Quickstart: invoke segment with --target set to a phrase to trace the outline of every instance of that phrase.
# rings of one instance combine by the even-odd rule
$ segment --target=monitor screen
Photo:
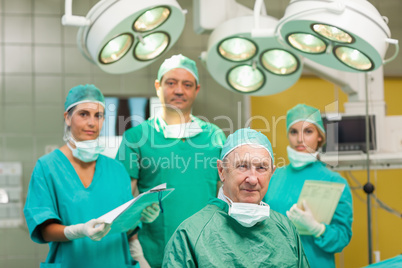
[[[342,118],[338,120],[329,120],[325,117],[323,118],[324,126],[326,130],[327,134],[327,140],[326,144],[323,149],[324,152],[329,152],[336,151],[340,152],[361,151],[365,152],[367,150],[366,145],[366,118],[363,114],[362,116],[342,116]],[[370,150],[376,150],[375,137],[375,116],[370,114],[369,119],[369,130]]]

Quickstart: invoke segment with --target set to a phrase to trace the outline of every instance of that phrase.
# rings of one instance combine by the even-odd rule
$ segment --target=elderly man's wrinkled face
[[[263,198],[267,191],[269,181],[274,171],[274,167],[272,165],[272,160],[267,150],[261,147],[258,147],[254,145],[242,145],[229,153],[223,161],[218,160],[218,170],[220,178],[223,183],[223,193],[234,202],[252,203],[259,204]]]

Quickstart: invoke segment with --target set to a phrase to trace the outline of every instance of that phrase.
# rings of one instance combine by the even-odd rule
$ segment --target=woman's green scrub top
[[[202,131],[195,136],[183,139],[165,138],[160,124],[155,118],[151,118],[139,125],[126,131],[115,159],[122,161],[132,178],[138,179],[137,184],[140,194],[162,183],[167,183],[167,187],[176,189],[162,202],[163,211],[153,223],[143,223],[142,228],[139,232],[139,239],[144,252],[144,256],[152,267],[160,267],[165,246],[173,233],[181,222],[201,209],[208,203],[209,199],[216,197],[219,178],[216,166],[217,159],[219,159],[221,148],[226,138],[222,130],[214,125],[195,118]]]
[[[325,231],[320,237],[316,238],[312,236],[302,235],[300,236],[306,255],[311,267],[335,267],[334,254],[343,250],[351,240],[352,232],[353,211],[351,190],[346,180],[337,173],[330,170],[321,162],[317,161],[299,170],[294,169],[290,165],[277,169],[270,180],[268,190],[263,200],[270,205],[270,208],[286,216],[286,211],[290,209],[293,204],[297,203],[303,185],[306,180],[317,180],[341,183],[346,184],[330,224],[325,226]]]
[[[62,225],[73,225],[86,222],[99,217],[120,205],[132,199],[130,178],[122,164],[115,160],[102,155],[97,158],[93,182],[85,188],[72,165],[65,155],[58,149],[40,158],[37,162],[30,181],[24,212],[30,235],[33,241],[39,243],[45,243],[38,226],[50,219],[54,219]],[[114,267],[135,267],[129,251],[128,238],[126,233],[108,234],[100,241],[93,241],[87,237],[65,242],[49,242],[49,253],[46,260],[40,267],[61,267],[76,268],[83,267],[88,268],[92,267],[96,268],[103,267],[107,268]]]

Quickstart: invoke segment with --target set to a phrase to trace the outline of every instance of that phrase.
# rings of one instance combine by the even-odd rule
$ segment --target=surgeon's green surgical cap
[[[238,147],[245,145],[254,145],[257,147],[261,147],[267,150],[269,154],[272,159],[272,163],[274,163],[274,157],[272,147],[270,142],[268,138],[262,133],[252,129],[248,128],[244,128],[238,130],[232,134],[228,136],[227,140],[223,146],[220,157],[221,161],[231,152]]]
[[[197,69],[195,61],[192,60],[181,54],[177,55],[175,55],[170,58],[167,59],[163,62],[158,71],[157,77],[158,81],[160,81],[164,74],[173,69],[180,68],[184,69],[188,71],[193,75],[196,80],[197,84],[199,84],[198,69]]]
[[[98,88],[91,84],[87,84],[85,85],[79,85],[70,89],[65,102],[65,111],[69,110],[73,107],[81,103],[85,103],[90,102],[98,103],[105,107],[105,102],[104,97],[100,90]]]
[[[313,107],[303,104],[298,104],[287,112],[286,122],[287,132],[288,133],[291,126],[298,122],[302,121],[306,121],[313,124],[325,135],[325,130],[321,116],[320,111],[317,109]]]

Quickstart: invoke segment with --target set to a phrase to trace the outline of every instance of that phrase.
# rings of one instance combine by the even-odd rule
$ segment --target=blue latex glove
[[[303,200],[303,206],[304,210],[301,209],[297,207],[297,204],[294,204],[289,211],[285,212],[288,217],[294,224],[298,230],[302,229],[307,230],[309,234],[314,236],[317,237],[321,236],[324,232],[325,230],[325,225],[316,221],[312,213],[305,200]]]
[[[146,223],[150,223],[154,221],[158,216],[160,212],[160,208],[158,204],[157,203],[153,203],[152,205],[147,207],[142,211],[141,216],[142,216],[141,221]]]

